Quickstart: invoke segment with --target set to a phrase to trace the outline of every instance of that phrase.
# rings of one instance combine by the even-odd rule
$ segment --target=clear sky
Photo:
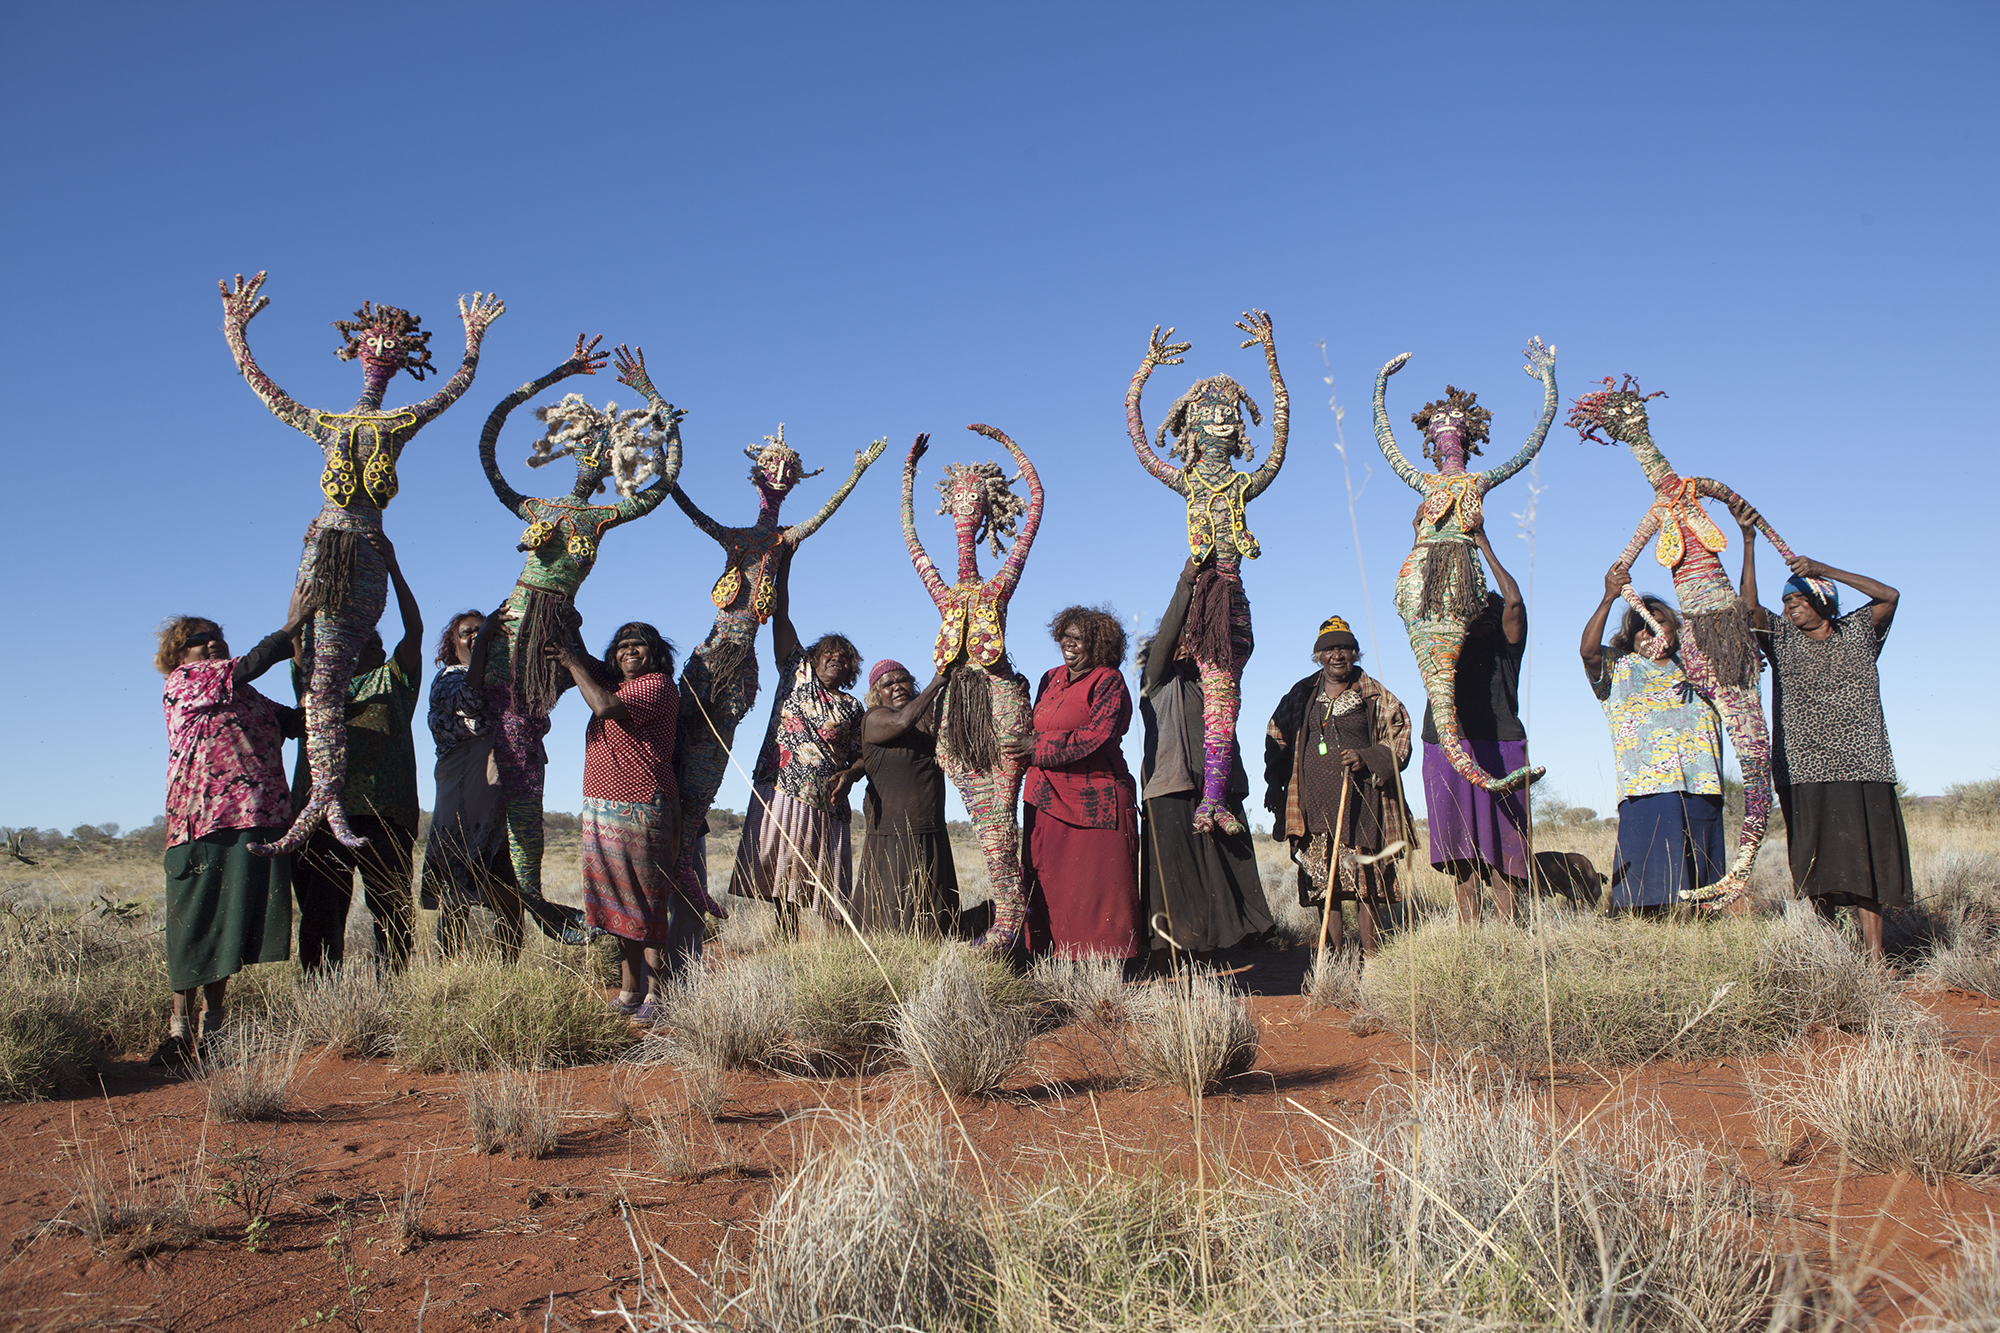
[[[1718,476],[1749,496],[1797,549],[1904,590],[1881,673],[1901,775],[1920,793],[2000,771],[1990,685],[1996,637],[1966,570],[1986,569],[1996,341],[1993,5],[427,5],[9,6],[0,362],[12,424],[3,455],[16,648],[0,660],[0,823],[148,822],[163,807],[164,741],[150,630],[169,612],[217,617],[240,651],[280,623],[323,463],[235,375],[221,332],[216,279],[267,268],[270,305],[250,329],[262,367],[302,404],[345,411],[360,385],[329,324],[369,298],[421,314],[443,368],[458,360],[457,294],[496,290],[507,300],[469,394],[409,448],[387,522],[434,634],[453,610],[497,605],[518,572],[520,522],[494,501],[476,462],[477,431],[498,397],[561,361],[580,330],[643,346],[662,392],[687,411],[685,489],[725,522],[753,515],[743,449],[782,423],[812,468],[787,511],[806,517],[873,437],[891,449],[800,556],[796,622],[920,667],[937,624],[898,535],[899,463],[916,431],[934,433],[919,485],[924,538],[949,556],[931,485],[944,461],[992,456],[966,422],[997,424],[1033,456],[1048,487],[1048,513],[1011,613],[1014,660],[1034,678],[1059,660],[1042,626],[1064,604],[1105,603],[1150,628],[1185,553],[1179,502],[1138,468],[1125,437],[1121,400],[1154,323],[1176,325],[1195,351],[1154,378],[1149,422],[1197,375],[1232,373],[1268,408],[1270,385],[1231,323],[1251,306],[1270,310],[1294,407],[1288,464],[1248,517],[1265,554],[1245,571],[1257,629],[1240,731],[1255,771],[1262,725],[1332,611],[1356,621],[1371,669],[1415,709],[1423,695],[1389,595],[1416,502],[1374,450],[1367,406],[1376,368],[1401,351],[1415,356],[1391,387],[1391,418],[1414,453],[1409,414],[1452,382],[1494,410],[1492,462],[1516,448],[1539,404],[1518,352],[1532,334],[1554,344],[1564,402],[1625,371],[1670,395],[1652,404],[1655,437],[1682,473]],[[1579,630],[1650,496],[1634,461],[1557,424],[1535,469],[1488,498],[1495,545],[1532,594],[1531,745],[1554,790],[1604,812],[1615,802],[1608,740],[1575,658]],[[579,600],[593,648],[623,619],[651,619],[686,650],[705,634],[720,552],[672,506],[612,535]],[[579,808],[584,708],[571,693],[553,719],[549,806]],[[537,424],[524,408],[499,450],[517,488],[553,494],[567,479],[521,466]],[[1340,397],[1360,534],[1351,529],[1332,395]],[[765,695],[739,735],[755,749],[772,680],[764,634]],[[608,374],[579,384],[597,401],[635,397]],[[1766,549],[1763,596],[1775,600],[1783,569]],[[391,404],[429,391],[399,379]]]

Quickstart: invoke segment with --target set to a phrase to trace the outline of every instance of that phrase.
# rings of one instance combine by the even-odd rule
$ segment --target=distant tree
[[[163,854],[166,846],[166,822],[164,814],[155,817],[149,825],[126,834],[122,840],[124,844],[136,850],[155,855]]]

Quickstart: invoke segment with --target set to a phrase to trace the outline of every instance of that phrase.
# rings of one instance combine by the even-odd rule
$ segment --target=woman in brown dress
[[[1360,648],[1346,621],[1336,615],[1323,623],[1312,654],[1322,670],[1296,683],[1281,701],[1267,728],[1265,805],[1274,817],[1273,837],[1288,841],[1299,867],[1298,886],[1302,906],[1319,906],[1330,886],[1336,902],[1355,900],[1363,954],[1372,956],[1387,909],[1400,900],[1395,859],[1341,871],[1332,864],[1333,849],[1370,855],[1399,840],[1406,844],[1402,859],[1412,856],[1411,823],[1399,776],[1411,757],[1411,724],[1406,708],[1386,688],[1359,669]],[[1329,946],[1339,948],[1343,937],[1342,917],[1336,909],[1329,925]],[[1339,819],[1346,788],[1345,823]]]
[[[946,677],[942,672],[919,694],[910,672],[898,661],[885,659],[871,668],[862,729],[862,765],[869,781],[863,802],[865,834],[854,917],[863,930],[902,930],[956,936],[962,933],[959,892],[945,814],[946,778],[936,759],[936,700]]]

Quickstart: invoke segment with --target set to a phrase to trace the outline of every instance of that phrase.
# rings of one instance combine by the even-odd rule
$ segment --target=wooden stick
[[[1336,888],[1339,879],[1341,850],[1349,795],[1352,782],[1351,774],[1343,765],[1343,782],[1335,830],[1333,834],[1321,927],[1318,942],[1318,952],[1322,956],[1327,946],[1331,913],[1339,910]]]

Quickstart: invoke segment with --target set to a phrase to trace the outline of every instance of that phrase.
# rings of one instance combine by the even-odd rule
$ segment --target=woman
[[[1120,748],[1132,718],[1132,703],[1120,669],[1126,637],[1116,617],[1095,608],[1071,606],[1057,613],[1049,627],[1064,662],[1043,675],[1036,694],[1033,735],[1020,742],[1017,752],[1028,761],[1023,788],[1025,830],[1024,882],[1028,887],[1027,948],[1064,959],[1137,958],[1142,943],[1135,864],[1138,842],[1136,788]]]
[[[1723,817],[1721,720],[1713,704],[1695,692],[1680,659],[1680,618],[1662,599],[1648,596],[1641,599],[1662,630],[1657,636],[1634,607],[1628,607],[1608,650],[1601,641],[1611,605],[1622,598],[1629,576],[1617,565],[1605,574],[1603,598],[1584,629],[1580,649],[1584,669],[1610,723],[1619,787],[1618,830],[1610,908],[1642,915],[1662,915],[1684,895],[1722,878],[1727,871]]]
[[[778,556],[774,591],[773,646],[779,660],[779,679],[765,739],[751,780],[753,788],[729,889],[731,894],[774,901],[782,934],[796,936],[802,905],[833,915],[845,912],[852,880],[850,787],[861,774],[861,703],[847,692],[859,675],[859,653],[845,636],[829,634],[802,648],[789,614],[789,575],[794,548],[785,547]]]
[[[551,646],[551,656],[569,675],[594,714],[586,732],[581,848],[585,924],[618,938],[620,958],[620,992],[613,1006],[644,1024],[653,1020],[663,983],[700,954],[704,931],[700,895],[689,884],[674,759],[680,697],[673,682],[674,648],[649,623],[629,622],[615,632],[600,665],[580,655],[572,637]]]
[[[1769,634],[1768,655],[1773,667],[1774,779],[1786,825],[1789,858],[1795,889],[1828,918],[1842,906],[1856,908],[1866,949],[1878,962],[1883,956],[1884,911],[1907,907],[1912,900],[1908,837],[1895,788],[1897,777],[1883,710],[1876,661],[1900,600],[1896,588],[1798,555],[1787,562],[1793,576],[1784,587],[1781,616],[1774,618],[1757,602],[1751,556],[1757,515],[1738,515],[1747,551],[1743,590],[1755,629]],[[1871,599],[1865,606],[1841,616],[1834,582],[1850,586]]]
[[[936,759],[936,702],[947,676],[939,672],[920,694],[910,672],[900,663],[886,658],[871,669],[862,732],[862,765],[869,782],[863,801],[865,836],[855,908],[856,921],[863,930],[917,930],[951,937],[961,933],[959,890],[945,816],[945,776]]]
[[[240,658],[232,658],[220,626],[212,620],[184,615],[167,620],[159,630],[155,666],[166,679],[163,701],[169,748],[165,850],[166,948],[173,999],[168,1035],[151,1059],[154,1065],[177,1064],[213,1048],[223,1030],[226,981],[248,964],[286,960],[290,953],[290,857],[255,857],[250,846],[278,838],[292,817],[282,753],[283,734],[301,735],[297,711],[280,708],[250,684],[293,652],[293,637],[313,614],[304,584],[293,591],[285,625]]]
[[[1142,919],[1151,924],[1154,950],[1174,946],[1203,955],[1266,933],[1273,925],[1249,833],[1196,832],[1194,811],[1201,798],[1205,752],[1204,691],[1197,662],[1176,652],[1200,569],[1199,562],[1189,559],[1157,629],[1139,648],[1143,734],[1140,802]],[[1243,806],[1250,787],[1238,748],[1233,743],[1224,806],[1238,825],[1249,827]]]
[[[379,631],[368,629],[346,685],[346,773],[339,795],[350,829],[366,841],[350,848],[325,824],[312,830],[294,862],[293,887],[298,915],[299,962],[307,972],[337,968],[342,961],[355,874],[361,875],[367,908],[373,919],[377,958],[397,970],[408,964],[413,932],[412,875],[419,806],[412,726],[418,698],[423,626],[419,608],[386,535],[376,530],[366,537],[385,565],[398,602],[404,633],[393,654],[386,653]],[[303,811],[311,799],[314,781],[302,746],[292,779],[295,810]],[[293,683],[303,706],[311,684],[294,659]]]
[[[1407,711],[1395,696],[1360,669],[1361,650],[1345,619],[1334,615],[1322,623],[1312,651],[1322,670],[1297,682],[1285,695],[1268,724],[1265,756],[1266,808],[1274,817],[1273,838],[1289,841],[1293,860],[1299,864],[1298,889],[1302,906],[1320,906],[1329,892],[1328,942],[1337,952],[1344,940],[1342,901],[1354,900],[1363,955],[1374,954],[1387,913],[1400,899],[1395,858],[1369,864],[1335,863],[1334,850],[1369,855],[1400,847],[1404,861],[1413,856],[1410,817],[1399,774],[1411,757],[1411,726]]]
[[[496,940],[504,962],[517,958],[524,939],[525,915],[507,855],[502,814],[505,799],[493,755],[491,711],[480,685],[493,622],[475,609],[454,616],[438,643],[434,660],[441,668],[431,683],[428,723],[436,748],[435,805],[424,855],[421,907],[441,912],[438,928],[439,951],[448,958],[459,954],[468,944],[472,908],[483,905],[498,918]]]
[[[1480,918],[1480,886],[1490,885],[1497,915],[1506,922],[1516,921],[1516,890],[1525,884],[1528,872],[1525,836],[1528,814],[1525,787],[1502,793],[1470,781],[1453,766],[1441,742],[1433,711],[1427,700],[1421,733],[1431,865],[1454,879],[1459,922],[1468,926]],[[1484,609],[1467,623],[1453,678],[1456,724],[1465,753],[1495,781],[1527,767],[1527,737],[1518,713],[1518,686],[1526,645],[1527,616],[1518,584],[1499,562],[1482,525],[1470,528],[1470,536],[1491,570],[1498,592],[1486,593]]]

